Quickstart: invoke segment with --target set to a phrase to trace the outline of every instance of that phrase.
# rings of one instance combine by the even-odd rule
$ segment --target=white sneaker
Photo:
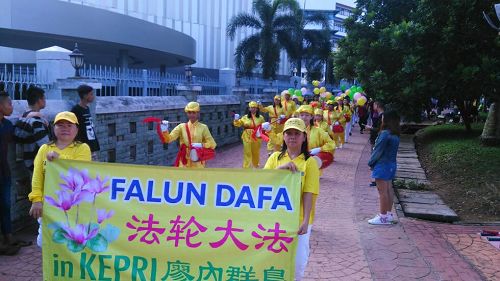
[[[376,225],[387,225],[392,224],[393,219],[394,218],[389,215],[384,215],[378,214],[380,215],[377,215],[373,218],[369,220],[368,221],[369,224]],[[392,221],[391,219],[392,217]]]

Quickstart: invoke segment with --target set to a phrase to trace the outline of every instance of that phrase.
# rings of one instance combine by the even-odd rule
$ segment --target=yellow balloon
[[[330,92],[326,92],[325,98],[328,99],[330,99],[332,95],[332,93]]]
[[[362,96],[364,97],[360,97],[357,101],[357,103],[359,106],[363,106],[367,101],[366,97]]]
[[[313,92],[315,92],[313,93],[317,95],[320,94],[320,89],[318,88],[314,88]]]
[[[313,86],[317,87],[319,85],[319,81],[315,80],[312,81]]]
[[[321,87],[320,89],[320,93],[326,92],[326,88],[325,87]]]

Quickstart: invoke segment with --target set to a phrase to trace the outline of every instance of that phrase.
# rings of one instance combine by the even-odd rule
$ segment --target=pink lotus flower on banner
[[[85,184],[86,186],[91,180],[91,179],[88,174],[88,170],[81,170],[81,171],[74,169],[70,168],[68,171],[68,175],[66,176],[65,177],[62,173],[61,175],[61,179],[62,179],[66,182],[60,184],[60,187],[69,191],[80,191],[85,188]]]
[[[45,197],[46,202],[53,206],[54,206],[66,212],[66,211],[70,210],[72,206],[77,205],[83,200],[90,201],[92,196],[90,192],[84,190],[84,191],[69,193],[65,190],[60,190],[55,192],[58,196],[57,200],[49,196]]]
[[[108,191],[110,187],[109,186],[107,183],[109,179],[108,177],[101,179],[100,176],[96,176],[96,178],[85,185],[85,190],[86,190],[95,194],[99,194]]]
[[[105,209],[97,209],[97,220],[98,224],[100,224],[105,220],[110,219],[114,214],[114,210],[111,210],[108,212],[107,213]]]
[[[99,231],[99,228],[94,228],[88,232],[87,230],[87,226],[82,224],[78,224],[75,228],[71,228],[67,226],[63,226],[63,230],[64,229],[66,233],[64,235],[67,239],[71,240],[81,245],[85,245],[86,243],[97,235]]]

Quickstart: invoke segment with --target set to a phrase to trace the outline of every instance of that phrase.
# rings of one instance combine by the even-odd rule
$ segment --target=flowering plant
[[[66,218],[66,222],[56,222],[48,226],[53,229],[52,240],[57,243],[65,243],[70,251],[75,252],[81,251],[86,247],[95,252],[101,252],[106,250],[109,244],[118,238],[120,232],[119,228],[108,223],[104,225],[105,221],[110,219],[114,214],[114,210],[97,209],[95,205],[97,196],[101,195],[109,191],[108,178],[103,179],[98,175],[94,178],[90,177],[87,170],[83,170],[69,169],[67,175],[61,174],[60,176],[63,182],[59,184],[61,189],[55,192],[57,196],[55,197],[46,196],[45,201],[50,205],[64,212]],[[80,205],[86,202],[91,203],[91,214],[88,221],[84,221],[79,219]],[[74,223],[70,218],[69,211],[76,208]]]

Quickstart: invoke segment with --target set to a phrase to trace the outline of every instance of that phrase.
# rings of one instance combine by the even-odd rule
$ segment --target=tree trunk
[[[494,146],[500,146],[500,110],[498,109],[499,105],[498,100],[490,105],[489,111],[483,130],[481,137],[481,142],[483,145]]]
[[[471,110],[470,109],[470,105],[471,105],[469,101],[463,101],[458,103],[458,107],[460,111],[460,114],[462,118],[467,133],[469,133],[472,131],[471,128],[471,121],[470,114]]]

